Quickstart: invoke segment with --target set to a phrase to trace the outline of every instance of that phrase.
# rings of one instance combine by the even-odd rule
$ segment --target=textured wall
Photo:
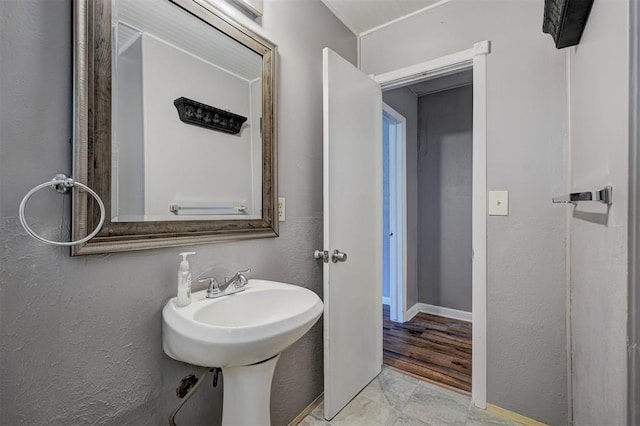
[[[626,352],[627,296],[628,144],[628,53],[627,0],[597,0],[594,4],[580,44],[577,48],[570,48],[571,152],[572,190],[593,190],[610,183],[614,189],[613,204],[609,210],[603,205],[580,204],[572,210],[571,227],[571,327],[572,349],[572,384],[574,425],[626,424],[627,356]]]
[[[417,98],[407,87],[383,92],[383,101],[406,118],[406,123],[406,206],[407,262],[407,305],[404,309],[409,309],[418,302],[418,279],[417,272],[418,266],[417,262],[418,244],[418,223],[417,152],[418,124],[417,113],[418,109]]]
[[[6,424],[166,424],[167,416],[179,402],[173,391],[180,377],[201,370],[169,359],[161,350],[161,308],[166,299],[175,295],[175,276],[181,248],[70,258],[67,249],[42,245],[26,235],[17,221],[17,206],[27,191],[56,173],[71,170],[72,71],[71,0],[4,0],[0,2],[0,228],[1,251],[0,286],[0,416]],[[198,252],[192,263],[195,274],[211,268],[219,276],[250,266],[253,276],[298,284],[320,293],[322,288],[321,265],[310,255],[322,243],[322,154],[321,47],[327,45],[355,63],[356,45],[354,36],[318,1],[265,1],[265,15],[260,25],[251,22],[251,27],[279,45],[279,193],[287,198],[287,221],[280,225],[280,238],[190,247]],[[320,324],[282,355],[276,370],[272,390],[272,423],[285,425],[322,391],[322,335]],[[28,207],[35,229],[51,237],[68,238],[69,198],[41,190]],[[207,384],[189,401],[177,419],[180,424],[202,424],[220,421],[221,391]]]
[[[418,97],[419,140],[418,145],[418,285],[419,302],[471,312],[471,274],[472,250],[471,243],[472,159],[473,91],[470,85]]]
[[[566,224],[565,208],[550,203],[551,198],[566,191],[568,186],[566,166],[567,148],[566,60],[564,52],[556,50],[549,36],[541,32],[544,0],[517,1],[501,0],[470,1],[453,0],[367,35],[361,41],[361,64],[364,72],[377,74],[471,48],[475,42],[491,39],[491,52],[487,57],[488,190],[510,190],[510,215],[506,217],[488,217],[488,275],[487,290],[488,402],[550,424],[565,424],[567,420],[566,311]]]

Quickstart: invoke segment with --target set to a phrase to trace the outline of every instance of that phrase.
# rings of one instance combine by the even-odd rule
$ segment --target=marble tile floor
[[[471,426],[493,425],[498,426],[515,426],[520,424],[472,406],[470,397],[409,376],[383,365],[382,372],[333,419],[329,423],[323,419],[323,407],[322,403],[298,424],[302,426],[438,426],[442,425]]]

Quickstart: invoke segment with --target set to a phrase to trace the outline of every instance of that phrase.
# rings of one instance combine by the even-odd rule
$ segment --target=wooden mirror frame
[[[218,220],[119,222],[111,222],[111,78],[112,71],[111,0],[75,0],[74,11],[74,64],[74,75],[73,178],[97,191],[106,206],[105,222],[100,232],[86,243],[72,247],[71,256],[188,245],[278,236],[277,204],[276,105],[276,46],[250,31],[200,0],[168,0],[192,15],[214,27],[262,56],[263,95],[262,99],[263,117],[262,148],[262,218],[245,220]],[[77,240],[89,234],[99,222],[99,209],[86,192],[74,191],[72,211],[72,239]]]

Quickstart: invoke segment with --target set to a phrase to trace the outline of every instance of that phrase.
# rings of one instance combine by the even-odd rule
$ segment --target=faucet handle
[[[218,283],[215,277],[211,276],[213,277],[208,277],[200,278],[199,277],[198,282],[203,282],[208,281],[210,285],[213,284],[218,285]]]
[[[213,298],[222,295],[222,292],[219,287],[219,284],[215,277],[208,277],[204,278],[198,279],[199,282],[202,282],[209,281],[208,288],[207,287],[206,297],[209,298]]]
[[[243,286],[247,284],[248,282],[248,278],[244,275],[247,274],[251,272],[251,268],[247,269],[248,270],[238,272],[239,280],[240,278],[239,286]]]
[[[225,277],[225,283],[229,284],[233,283],[234,287],[239,288],[243,287],[248,283],[248,279],[247,278],[244,274],[251,272],[251,268],[243,271],[239,271],[230,279],[227,277]]]

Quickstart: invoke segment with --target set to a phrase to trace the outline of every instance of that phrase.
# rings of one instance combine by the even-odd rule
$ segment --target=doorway
[[[393,266],[396,254],[393,242],[405,239],[406,245],[399,253],[411,258],[409,268],[412,278],[408,283],[397,282],[399,288],[409,287],[409,310],[405,316],[403,303],[396,306],[392,298],[384,298],[383,355],[386,364],[428,381],[464,392],[471,392],[471,314],[472,292],[471,283],[472,139],[473,111],[472,89],[473,75],[470,69],[447,75],[434,77],[382,92],[386,107],[383,116],[384,189],[383,232],[389,249],[383,252],[385,280],[382,290],[392,296],[396,293]],[[394,202],[393,192],[394,180],[404,180],[409,188],[405,205]],[[394,168],[396,151],[393,139],[404,140],[406,169]],[[406,221],[407,235],[393,226],[396,210],[410,212]],[[404,132],[396,137],[395,123],[400,123]],[[400,120],[396,118],[401,113],[407,116]]]
[[[472,198],[471,239],[472,257],[471,264],[472,298],[472,377],[471,395],[473,404],[480,408],[486,408],[487,370],[487,347],[486,343],[487,327],[486,321],[487,249],[487,225],[486,221],[487,209],[487,166],[486,162],[487,144],[487,95],[486,78],[487,56],[490,52],[490,41],[483,41],[476,44],[470,49],[404,68],[373,76],[384,91],[439,77],[453,74],[470,69],[473,83],[472,176]],[[405,320],[418,311],[416,305],[405,307]],[[404,252],[409,266],[413,261],[411,254]],[[411,283],[411,267],[407,268],[407,280]],[[407,288],[406,297],[411,301],[411,288]],[[407,225],[406,234],[413,235]]]
[[[388,306],[390,320],[401,323],[405,321],[406,303],[406,274],[407,265],[405,256],[407,240],[405,231],[406,215],[406,118],[387,104],[383,102],[383,270],[383,305]]]

